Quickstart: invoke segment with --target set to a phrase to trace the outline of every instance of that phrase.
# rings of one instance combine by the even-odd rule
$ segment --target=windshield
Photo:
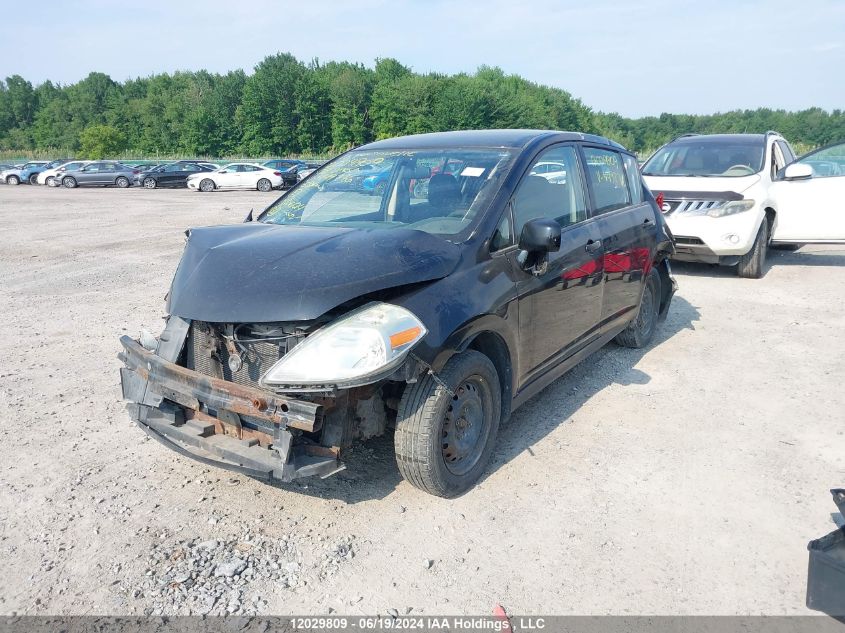
[[[760,141],[738,141],[732,140],[716,141],[710,140],[694,141],[684,140],[683,142],[673,143],[663,147],[654,154],[643,167],[643,175],[650,176],[732,177],[747,176],[762,171],[765,145]]]
[[[497,190],[514,157],[511,150],[442,148],[431,150],[357,150],[347,153],[314,173],[267,209],[260,220],[265,222],[288,225],[381,228],[406,227],[444,236],[459,235],[485,207]]]

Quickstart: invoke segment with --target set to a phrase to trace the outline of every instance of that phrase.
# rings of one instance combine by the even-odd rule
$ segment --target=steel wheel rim
[[[648,334],[652,328],[654,323],[655,305],[655,295],[651,283],[647,283],[643,295],[637,320],[637,326],[639,330],[645,334]]]
[[[447,407],[441,428],[441,455],[448,472],[458,476],[465,475],[477,465],[483,454],[491,422],[490,406],[492,399],[486,382],[477,374],[460,381]]]

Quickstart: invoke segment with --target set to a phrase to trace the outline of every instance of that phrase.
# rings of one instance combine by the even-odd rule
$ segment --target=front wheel
[[[768,221],[764,218],[758,231],[757,235],[750,251],[741,257],[737,266],[737,273],[740,277],[758,279],[763,276],[768,244]]]
[[[56,186],[55,185],[55,178],[52,176],[48,176],[45,181],[45,184],[50,187]]]
[[[215,190],[215,185],[213,181],[209,179],[203,179],[200,183],[200,191],[205,192],[211,192]]]
[[[155,189],[157,185],[157,183],[155,179],[151,177],[148,177],[143,180],[143,187],[149,189]]]
[[[62,185],[66,188],[73,188],[77,187],[77,182],[74,177],[66,176],[68,177],[64,177],[62,181]]]
[[[264,192],[268,192],[272,190],[272,184],[267,178],[263,178],[257,181],[257,187],[258,191]]]
[[[488,357],[474,350],[468,350],[451,358],[439,374],[439,381],[430,374],[406,386],[401,399],[397,416],[395,439],[396,460],[400,473],[411,484],[431,494],[442,497],[454,497],[466,491],[480,478],[486,467],[494,447],[501,414],[501,395],[499,378],[495,368]]]
[[[120,188],[127,188],[130,186],[130,182],[127,177],[121,176],[115,179],[115,185]]]
[[[616,336],[616,342],[624,347],[637,348],[643,348],[651,342],[657,327],[660,306],[661,290],[661,281],[659,272],[653,267],[647,275],[640,304],[636,318],[628,324],[626,328]]]

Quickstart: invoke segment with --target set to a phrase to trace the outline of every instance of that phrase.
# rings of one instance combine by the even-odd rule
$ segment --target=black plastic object
[[[845,525],[832,532],[808,543],[809,557],[807,593],[806,603],[808,608],[820,611],[841,620],[845,619]],[[845,489],[832,489],[831,493],[840,512],[845,518]]]

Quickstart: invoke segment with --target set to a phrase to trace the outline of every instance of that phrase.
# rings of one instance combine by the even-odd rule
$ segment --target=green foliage
[[[346,62],[301,62],[291,55],[280,53],[263,59],[249,76],[239,70],[222,75],[205,71],[165,73],[118,83],[103,73],[93,72],[77,83],[66,86],[46,82],[35,86],[17,74],[0,81],[0,152],[47,155],[51,147],[98,157],[120,153],[153,156],[269,156],[334,153],[379,138],[443,130],[497,128],[529,128],[573,130],[603,134],[644,155],[682,133],[763,132],[772,128],[782,133],[801,151],[845,138],[845,113],[814,108],[794,113],[764,108],[704,115],[666,114],[632,120],[614,113],[596,113],[564,90],[536,84],[485,65],[472,74],[418,74],[394,59],[377,59],[373,68]]]
[[[94,125],[84,129],[80,136],[80,156],[89,159],[100,159],[108,157],[113,157],[126,149],[126,136],[118,129],[109,125]]]

